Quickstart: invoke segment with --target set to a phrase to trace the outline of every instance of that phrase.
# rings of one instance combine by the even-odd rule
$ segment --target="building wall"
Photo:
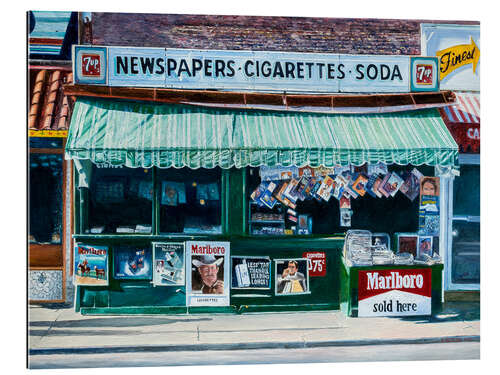
[[[364,19],[335,18],[227,16],[111,13],[92,13],[92,44],[101,45],[159,47],[178,48],[237,50],[246,49],[274,51],[316,52],[358,54],[386,54],[419,55],[421,50],[420,45],[420,22],[478,24],[478,22],[450,21]]]

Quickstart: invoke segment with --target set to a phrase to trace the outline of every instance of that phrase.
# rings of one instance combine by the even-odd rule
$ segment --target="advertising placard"
[[[288,295],[309,294],[309,268],[308,266],[309,260],[302,258],[297,258],[293,259],[275,259],[275,295]]]
[[[270,289],[271,262],[269,257],[239,256],[233,256],[231,259],[232,281],[231,286],[232,289]]]
[[[230,249],[230,242],[201,241],[188,241],[186,244],[186,286],[187,306],[228,306],[229,302],[230,264],[229,265]]]
[[[360,270],[358,276],[358,316],[363,317],[386,316],[406,316],[427,315],[431,315],[431,269],[394,269],[372,270]]]
[[[303,258],[309,259],[309,263],[308,268],[310,278],[311,277],[322,277],[326,276],[326,253],[322,251],[310,251],[308,252],[304,252],[302,255]]]
[[[75,83],[130,87],[155,87],[189,89],[214,89],[264,91],[311,92],[382,92],[439,91],[439,83],[437,58],[430,56],[410,67],[410,56],[390,55],[351,55],[264,51],[175,49],[165,48],[74,46],[73,60]]]
[[[109,250],[107,246],[97,246],[75,243],[74,250],[74,276],[73,281],[74,285],[84,285],[91,286],[108,285],[109,274],[108,273],[108,260]]]
[[[151,279],[152,275],[152,261],[151,250],[149,249],[130,246],[113,246],[114,272],[114,278],[119,279]]]
[[[429,56],[435,56],[439,59],[440,73],[440,86],[442,90],[473,91],[480,91],[480,25],[472,25],[436,24],[422,24],[421,27],[422,54]]]
[[[152,244],[153,250],[153,286],[178,286],[185,285],[185,256],[184,243],[158,242]]]

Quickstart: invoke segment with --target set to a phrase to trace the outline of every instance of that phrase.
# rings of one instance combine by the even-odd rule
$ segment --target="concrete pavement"
[[[177,315],[104,316],[84,316],[65,306],[29,306],[29,355],[53,354],[152,351],[220,350],[279,348],[297,348],[339,346],[405,344],[480,341],[479,303],[464,303],[456,302],[446,304],[442,313],[431,317],[381,318],[348,318],[339,311],[247,314],[239,315],[216,314]]]

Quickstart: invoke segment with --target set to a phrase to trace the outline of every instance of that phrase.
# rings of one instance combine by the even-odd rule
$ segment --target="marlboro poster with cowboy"
[[[99,246],[87,245],[76,243],[74,250],[74,285],[82,285],[95,286],[108,285],[109,274],[108,273],[108,258],[109,250],[107,246]]]
[[[187,258],[186,265],[187,286],[186,284],[187,300],[187,306],[229,306],[229,284],[230,282],[229,269],[230,246],[229,242],[197,241],[188,241],[186,244],[186,254]]]

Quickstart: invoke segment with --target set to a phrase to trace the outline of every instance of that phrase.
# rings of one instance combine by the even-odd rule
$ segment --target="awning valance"
[[[458,166],[458,148],[436,109],[385,114],[355,115],[334,115],[264,111],[243,111],[172,105],[81,98],[75,103],[66,149],[66,158],[89,159],[93,162],[147,168],[154,166],[165,168],[169,167],[210,168],[218,166],[223,168],[268,165],[327,166],[383,162],[388,163],[453,167]]]

